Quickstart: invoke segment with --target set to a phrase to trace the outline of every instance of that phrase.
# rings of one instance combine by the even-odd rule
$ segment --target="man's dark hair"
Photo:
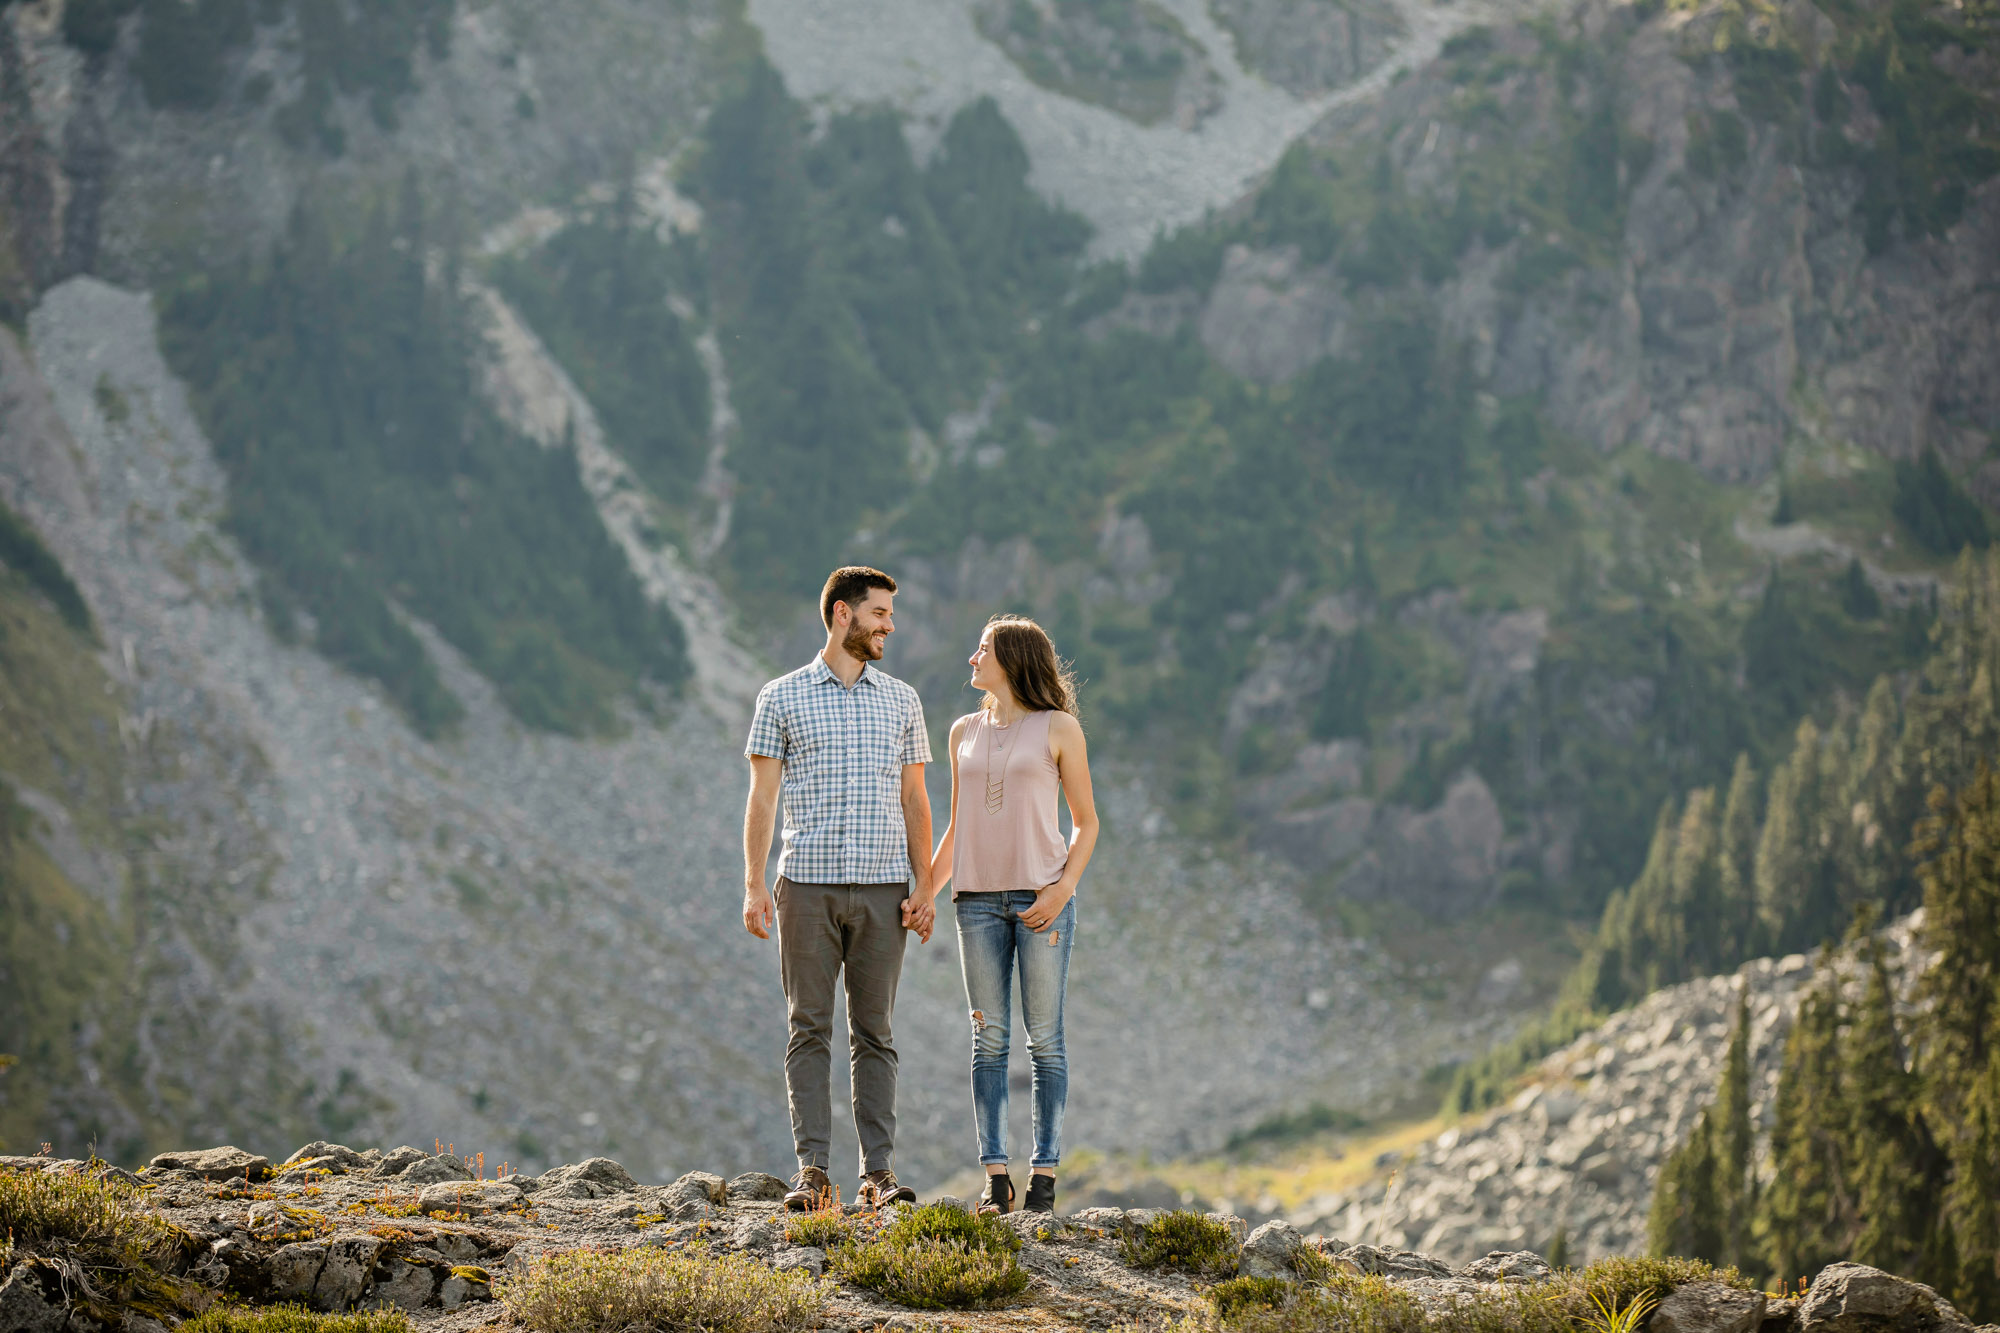
[[[852,611],[865,599],[870,590],[880,588],[892,594],[896,592],[898,585],[891,576],[875,568],[864,566],[845,566],[832,571],[824,585],[820,603],[823,623],[830,631],[833,621],[833,607],[836,602],[846,602]]]

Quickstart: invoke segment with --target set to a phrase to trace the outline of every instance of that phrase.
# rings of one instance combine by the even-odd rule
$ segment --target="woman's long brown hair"
[[[1050,637],[1035,621],[1018,615],[1002,614],[990,618],[993,656],[1003,671],[1017,704],[1025,711],[1063,711],[1077,716],[1076,688],[1072,673],[1057,657]],[[984,696],[982,707],[991,711],[999,702],[990,691]]]

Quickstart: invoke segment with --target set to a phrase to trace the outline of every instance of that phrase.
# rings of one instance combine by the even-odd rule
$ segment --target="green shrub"
[[[0,503],[0,563],[16,571],[52,603],[64,620],[80,633],[91,633],[91,619],[87,605],[59,561],[46,547],[32,528],[4,503]]]
[[[1293,1270],[1303,1282],[1317,1286],[1327,1285],[1340,1275],[1340,1271],[1329,1257],[1309,1243],[1296,1251],[1292,1259]]]
[[[1275,1309],[1284,1305],[1292,1296],[1295,1287],[1281,1278],[1265,1278],[1244,1276],[1226,1280],[1208,1288],[1204,1294],[1219,1319],[1227,1322],[1244,1311],[1257,1308]]]
[[[1145,1225],[1136,1236],[1128,1235],[1124,1241],[1126,1261],[1136,1267],[1177,1269],[1202,1275],[1219,1276],[1235,1267],[1240,1248],[1228,1226],[1202,1214],[1183,1209],[1163,1213]]]
[[[145,1205],[138,1190],[115,1179],[101,1180],[81,1172],[45,1169],[0,1172],[0,1235],[10,1235],[17,1247],[33,1250],[53,1243],[104,1248],[136,1247],[147,1252],[172,1240],[173,1228]]]
[[[407,1314],[400,1310],[373,1310],[348,1313],[321,1313],[293,1303],[269,1307],[217,1306],[181,1326],[182,1333],[407,1333],[411,1326]]]
[[[924,1309],[980,1307],[1017,1294],[1028,1286],[1028,1274],[1019,1267],[1015,1256],[1022,1243],[1018,1235],[995,1216],[978,1216],[948,1205],[930,1205],[906,1211],[871,1241],[843,1244],[828,1255],[834,1272],[843,1279],[905,1306]]]
[[[501,1279],[494,1294],[517,1320],[540,1333],[611,1333],[629,1328],[700,1329],[705,1333],[792,1333],[812,1326],[826,1299],[826,1287],[802,1272],[776,1273],[754,1260],[734,1255],[712,1256],[700,1248],[677,1252],[644,1246],[617,1252],[570,1250],[545,1256],[518,1276]]]

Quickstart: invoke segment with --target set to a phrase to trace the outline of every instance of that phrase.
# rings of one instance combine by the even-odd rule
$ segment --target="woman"
[[[971,685],[986,691],[980,710],[955,721],[950,734],[952,813],[931,865],[933,893],[951,881],[973,1037],[972,1088],[980,1159],[988,1174],[978,1211],[1011,1212],[1016,1197],[1005,1151],[1011,994],[1018,969],[1033,1073],[1033,1156],[1024,1209],[1052,1213],[1068,1077],[1063,1034],[1064,995],[1076,916],[1073,895],[1093,852],[1098,832],[1084,738],[1076,713],[1074,686],[1041,626],[1021,616],[996,616],[986,627],[971,661]],[[1055,808],[1058,784],[1070,810],[1074,833],[1065,846]]]

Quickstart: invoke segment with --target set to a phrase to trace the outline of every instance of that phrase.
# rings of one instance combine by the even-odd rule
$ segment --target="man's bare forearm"
[[[764,881],[769,849],[775,822],[775,801],[753,787],[746,804],[744,831],[744,846],[745,884],[761,886]]]
[[[907,844],[913,879],[913,895],[928,895],[931,891],[931,811],[927,793],[921,793],[914,799],[905,799],[904,806]]]

